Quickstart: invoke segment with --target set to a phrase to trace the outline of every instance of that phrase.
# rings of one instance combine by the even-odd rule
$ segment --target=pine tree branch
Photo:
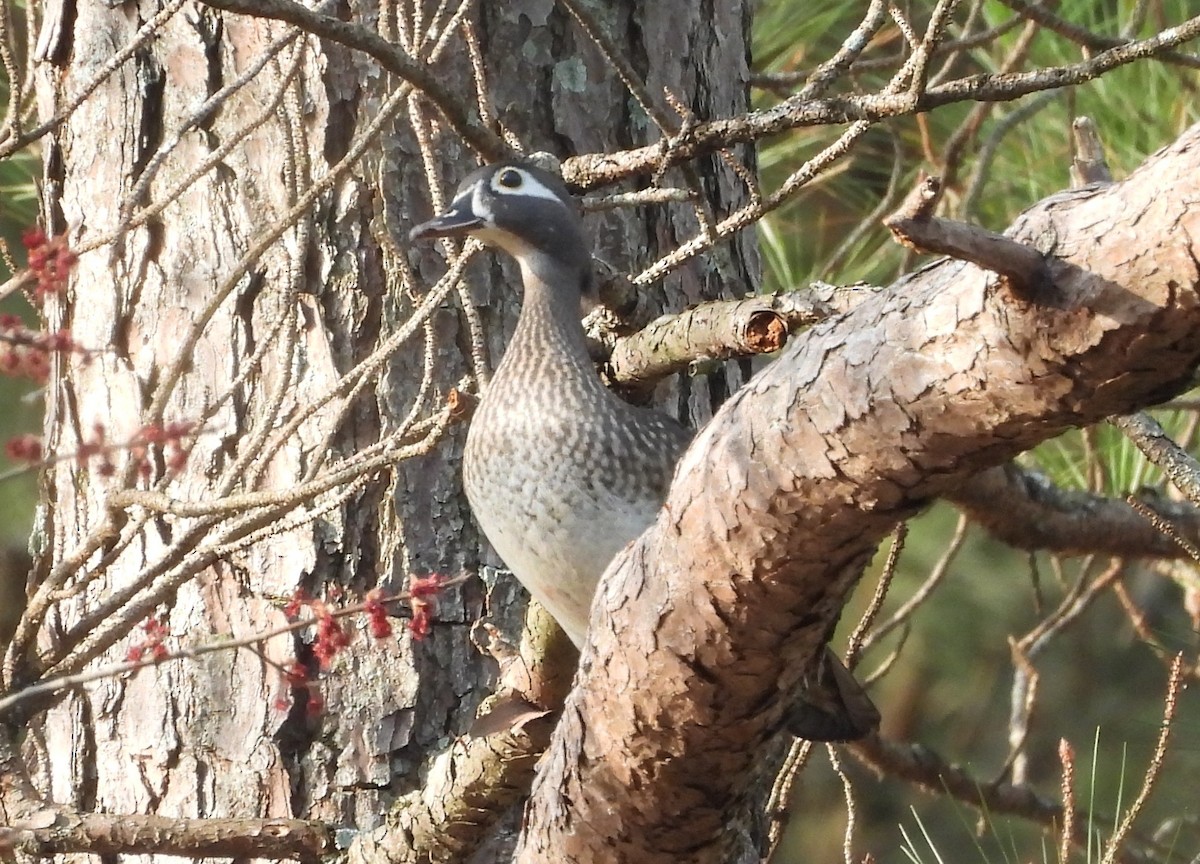
[[[533,791],[517,861],[639,862],[724,861],[732,846],[728,826],[750,795],[761,751],[779,734],[790,706],[814,671],[843,606],[882,537],[929,502],[1064,430],[1161,402],[1189,386],[1200,359],[1200,278],[1193,247],[1200,230],[1192,202],[1200,197],[1200,125],[1151,158],[1122,183],[1056,195],[1024,213],[1007,235],[1045,255],[1056,301],[1045,306],[994,288],[990,275],[962,262],[941,261],[920,270],[826,326],[814,328],[727,402],[684,455],[666,506],[653,526],[614,561],[600,586],[580,671]]]

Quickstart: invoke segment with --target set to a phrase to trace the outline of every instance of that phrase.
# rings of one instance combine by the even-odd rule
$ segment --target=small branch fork
[[[965,223],[933,216],[941,196],[942,186],[939,178],[923,175],[898,210],[883,221],[898,243],[921,252],[945,255],[974,264],[1001,276],[1016,296],[1031,300],[1043,296],[1050,284],[1050,275],[1046,260],[1037,250],[999,234]]]

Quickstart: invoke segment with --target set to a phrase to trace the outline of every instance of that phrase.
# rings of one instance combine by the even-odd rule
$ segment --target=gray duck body
[[[663,501],[690,433],[670,416],[626,404],[606,389],[588,357],[581,320],[581,300],[592,284],[591,256],[573,199],[555,176],[523,164],[502,163],[480,169],[465,178],[447,211],[412,230],[410,238],[472,235],[511,254],[520,265],[524,297],[516,329],[490,385],[485,389],[468,432],[463,470],[464,485],[474,516],[499,556],[579,647],[585,642],[592,599],[600,578],[614,556],[651,524]],[[823,651],[818,673],[787,718],[790,730],[813,740],[850,740],[868,734],[879,722],[878,710],[828,648]]]
[[[450,224],[458,234],[466,224],[472,234],[511,253],[520,264],[524,297],[516,329],[470,423],[463,465],[464,486],[474,516],[494,549],[536,600],[543,604],[578,646],[585,640],[591,602],[600,577],[616,553],[645,530],[663,503],[675,466],[691,434],[668,415],[627,404],[606,389],[589,358],[580,317],[582,294],[591,288],[591,260],[574,202],[556,178],[527,166],[502,165],[484,168],[465,178],[448,213],[414,230],[414,236],[427,236]]]

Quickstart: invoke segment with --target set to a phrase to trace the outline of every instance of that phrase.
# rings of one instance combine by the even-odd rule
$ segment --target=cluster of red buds
[[[28,254],[28,267],[37,280],[34,292],[35,298],[39,303],[44,301],[48,296],[57,294],[65,289],[70,271],[77,261],[77,257],[66,245],[65,234],[50,239],[41,228],[33,228],[26,231],[21,238]]]
[[[152,465],[149,457],[151,449],[156,446],[161,447],[168,473],[179,473],[185,466],[188,454],[182,441],[197,427],[194,421],[175,421],[161,424],[149,424],[141,428],[130,441],[129,450],[138,464],[139,472],[147,478],[152,472]]]
[[[302,610],[308,609],[316,625],[316,635],[312,647],[312,652],[322,670],[329,669],[335,656],[349,644],[350,638],[334,612],[334,608],[329,603],[312,597],[302,588],[295,592],[283,611],[290,620],[298,620]],[[284,672],[285,683],[294,694],[303,694],[306,713],[311,717],[322,713],[325,699],[316,686],[309,667],[299,660],[294,660]],[[286,711],[292,706],[289,695],[279,695],[274,702],[277,710]]]
[[[126,657],[127,662],[141,662],[148,659],[156,663],[167,659],[169,653],[164,643],[171,634],[164,618],[149,617],[142,625],[144,635],[140,641],[134,643],[127,652]]]
[[[87,467],[88,463],[95,459],[95,470],[101,477],[110,477],[115,474],[116,468],[110,457],[111,449],[107,441],[106,427],[100,422],[93,423],[92,438],[80,442],[74,457],[77,465],[81,468]]]
[[[432,617],[436,595],[442,588],[446,580],[441,574],[432,574],[427,576],[410,576],[409,585],[409,602],[412,612],[412,619],[410,623],[410,631],[414,639],[420,640],[428,636],[432,623]]]
[[[32,434],[22,434],[9,439],[5,444],[5,452],[9,459],[13,461],[34,464],[42,461],[43,455],[42,441],[40,437]]]
[[[307,610],[316,630],[311,651],[321,671],[329,669],[334,658],[350,644],[350,635],[341,622],[347,610],[339,610],[333,605],[342,593],[332,586],[329,601],[312,598],[303,588],[295,592],[283,610],[290,621],[300,620],[302,610]],[[430,631],[435,596],[445,584],[445,576],[410,577],[408,599],[413,614],[409,627],[414,639],[424,638]],[[381,589],[374,589],[367,594],[360,608],[367,618],[367,628],[372,638],[379,640],[392,637],[394,630],[385,606],[394,599]],[[325,700],[316,690],[309,667],[297,659],[285,671],[285,682],[294,694],[301,692],[306,696],[306,710],[310,715],[321,712]],[[291,700],[282,695],[275,700],[276,709],[283,710],[290,708]]]
[[[19,317],[11,314],[2,314],[0,318],[0,374],[30,378],[39,383],[44,383],[49,375],[50,356],[54,353],[75,352],[87,355],[85,351],[76,344],[68,331],[62,330],[52,333],[33,330],[27,327]]]
[[[116,473],[116,466],[111,458],[113,452],[124,449],[130,452],[142,476],[150,476],[153,470],[150,456],[153,448],[158,447],[162,449],[168,472],[176,473],[184,467],[188,454],[183,439],[197,427],[193,421],[175,421],[162,424],[149,424],[138,430],[127,443],[110,443],[105,425],[98,422],[93,424],[91,437],[81,442],[73,455],[76,464],[82,468],[91,465],[100,476],[111,477]],[[5,453],[13,461],[35,464],[43,461],[45,457],[40,438],[29,433],[9,439],[5,445]]]
[[[324,709],[324,696],[313,684],[312,677],[307,666],[299,660],[294,660],[284,671],[285,682],[292,692],[305,694],[305,710],[308,715],[314,717],[320,715]],[[288,695],[280,695],[275,699],[274,706],[278,711],[288,711],[291,706],[291,701]]]
[[[368,621],[368,629],[372,637],[376,639],[383,639],[392,635],[393,631],[385,605],[386,596],[380,588],[369,591],[364,601],[364,608]]]

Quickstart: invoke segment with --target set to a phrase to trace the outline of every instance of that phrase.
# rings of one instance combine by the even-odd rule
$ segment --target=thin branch
[[[463,139],[488,160],[497,160],[509,154],[509,149],[501,137],[487,126],[476,114],[468,114],[463,107],[464,103],[459,94],[451,92],[429,66],[415,61],[401,46],[389,42],[377,33],[358,24],[318,13],[289,0],[204,0],[206,6],[254,17],[285,21],[322,38],[362,51],[376,60],[384,69],[420,90],[439,111],[448,123]]]
[[[935,59],[947,54],[957,54],[989,44],[1021,24],[1022,18],[1014,17],[998,25],[975,34],[940,43],[933,52]],[[750,82],[751,86],[775,90],[790,88],[803,81],[808,82],[818,77],[822,68],[832,61],[827,61],[817,68],[782,72],[758,72],[751,75]],[[847,70],[862,72],[892,69],[904,61],[903,55],[898,52],[888,56],[874,58],[855,56]],[[873,36],[875,31],[866,31]],[[863,30],[861,23],[859,30]]]
[[[686,189],[667,187],[656,187],[636,191],[586,198],[581,201],[581,209],[585,212],[600,212],[613,209],[678,202],[687,202],[693,200],[694,192]]]
[[[1144,775],[1143,783],[1136,798],[1124,815],[1120,824],[1114,832],[1101,864],[1113,864],[1119,851],[1131,832],[1133,824],[1149,797],[1163,764],[1181,689],[1182,654],[1177,654],[1171,665],[1159,735],[1151,761]]]
[[[938,0],[932,13],[924,35],[915,48],[912,60],[909,91],[918,101],[927,88],[928,80],[928,68],[937,45],[941,43],[946,28],[959,0]]]
[[[983,102],[973,106],[968,115],[949,138],[942,152],[941,173],[947,186],[956,186],[962,158],[969,144],[975,140],[980,129],[986,120],[996,109],[997,103]],[[1039,28],[1036,24],[1031,23],[1026,25],[1016,43],[1003,59],[999,69],[999,74],[1009,74],[1016,70],[1025,60]]]
[[[898,210],[883,222],[899,243],[922,252],[948,255],[959,260],[967,261],[1002,276],[1014,292],[1023,297],[1030,297],[1042,294],[1050,283],[1049,269],[1045,258],[1037,249],[1000,234],[966,223],[932,216],[942,189],[940,179],[926,176],[915,188]]]
[[[1050,5],[1045,3],[1032,4],[1023,0],[1001,0],[1001,2],[1022,17],[1035,22],[1077,44],[1094,51],[1117,48],[1133,44],[1133,40],[1128,38],[1106,37],[1074,24],[1054,14]],[[1200,69],[1200,57],[1166,50],[1158,57],[1161,61],[1194,69]]]
[[[184,4],[185,0],[171,0],[150,19],[139,28],[129,44],[112,54],[99,70],[78,89],[73,96],[53,117],[25,133],[0,142],[0,160],[4,159],[42,137],[60,125],[118,69],[144,47],[147,42],[155,38],[165,24]],[[0,287],[0,294],[6,293],[7,285]]]
[[[960,552],[965,540],[969,524],[965,517],[959,517],[954,534],[944,549],[940,558],[919,587],[889,619],[858,639],[861,646],[858,653],[866,650],[896,628],[908,622],[914,612],[927,600],[949,571],[950,565]],[[876,680],[879,675],[871,675],[870,681]]]
[[[81,618],[63,640],[69,644],[67,636],[78,641],[70,651],[53,664],[47,675],[74,674],[130,632],[159,605],[172,599],[182,585],[223,556],[229,544],[276,521],[284,509],[291,507],[289,502],[278,506],[242,514],[214,532],[219,520],[213,516],[201,519],[159,559],[143,569],[127,588],[112,594]],[[446,418],[431,429],[426,438],[397,452],[381,454],[364,464],[364,469],[382,467],[391,461],[425,453],[438,441],[448,416],[446,411]]]
[[[1124,557],[1187,558],[1187,551],[1140,516],[1125,500],[1060,488],[1039,472],[1012,463],[980,473],[949,493],[948,499],[997,539],[1017,549],[1072,555],[1098,554]],[[1158,496],[1138,499],[1149,509],[1187,538],[1200,542],[1200,510],[1192,505]]]
[[[21,822],[0,828],[0,854],[13,852],[38,858],[57,857],[70,854],[112,856],[137,854],[176,855],[189,858],[286,859],[318,860],[336,847],[329,827],[318,821],[272,818],[189,818],[139,814],[82,813],[57,805],[39,814],[41,824],[24,826]]]
[[[647,116],[668,139],[675,131],[677,124],[656,106],[640,76],[601,24],[592,14],[586,5],[576,0],[557,0],[566,9],[604,57],[606,61]]]
[[[1060,805],[1043,796],[1031,786],[1006,782],[989,783],[970,773],[962,766],[950,763],[934,751],[920,744],[895,742],[873,735],[848,745],[847,750],[865,765],[886,776],[905,780],[934,795],[946,795],[989,814],[1015,815],[1041,826],[1048,831],[1056,831],[1062,820],[1063,811]],[[1148,844],[1142,844],[1137,847],[1127,846],[1122,860],[1136,864],[1161,860],[1158,851]],[[1084,824],[1099,825],[1109,821],[1099,814],[1076,808],[1074,817]]]
[[[1075,824],[1074,774],[1074,752],[1069,742],[1065,739],[1060,739],[1058,751],[1062,773],[1060,785],[1063,817],[1060,831],[1059,864],[1068,864],[1070,851],[1075,840],[1074,828]]]
[[[846,38],[835,54],[808,74],[803,87],[795,96],[804,100],[815,98],[826,92],[832,84],[846,73],[859,59],[887,19],[887,7],[883,0],[872,0],[862,21]]]
[[[719,148],[757,140],[795,128],[878,120],[926,112],[944,105],[967,101],[1011,101],[1032,93],[1082,84],[1123,65],[1154,56],[1200,36],[1200,15],[1145,40],[1122,44],[1075,64],[1004,75],[979,74],[958,79],[928,89],[918,100],[908,94],[884,93],[809,100],[791,98],[778,105],[736,117],[697,124],[686,141],[672,152],[672,159],[682,161]],[[591,154],[564,160],[563,175],[574,187],[586,189],[609,184],[636,174],[647,173],[659,167],[660,148],[656,145],[615,153]]]
[[[1200,463],[1172,441],[1160,424],[1147,413],[1140,413],[1110,418],[1109,422],[1123,432],[1151,462],[1161,468],[1179,490],[1194,504],[1200,507]]]
[[[871,600],[858,621],[848,640],[844,660],[847,671],[853,671],[856,667],[866,644],[866,640],[880,612],[896,573],[900,556],[907,540],[909,528],[907,522],[900,522],[895,529],[890,549]],[[957,550],[965,533],[965,523],[960,519],[955,538],[951,541],[950,548]],[[933,571],[945,571],[952,556],[944,554],[942,559]]]
[[[775,777],[765,810],[765,815],[769,822],[767,836],[768,852],[764,859],[769,863],[773,861],[789,818],[797,779],[800,773],[807,764],[814,750],[814,742],[796,737],[790,745],[789,751]]]
[[[97,681],[117,678],[171,662],[196,659],[211,653],[261,646],[272,639],[309,628],[315,623],[311,618],[306,618],[293,621],[270,630],[259,632],[240,638],[221,638],[172,650],[161,657],[132,660],[109,664],[84,671],[48,678],[17,690],[0,698],[0,718],[25,701],[76,689]],[[328,610],[329,616],[334,619],[346,618],[366,613],[373,604],[364,602]],[[409,593],[401,593],[378,601],[386,604],[408,602],[413,598]],[[455,577],[441,582],[439,587],[443,589],[464,583],[467,577]]]

